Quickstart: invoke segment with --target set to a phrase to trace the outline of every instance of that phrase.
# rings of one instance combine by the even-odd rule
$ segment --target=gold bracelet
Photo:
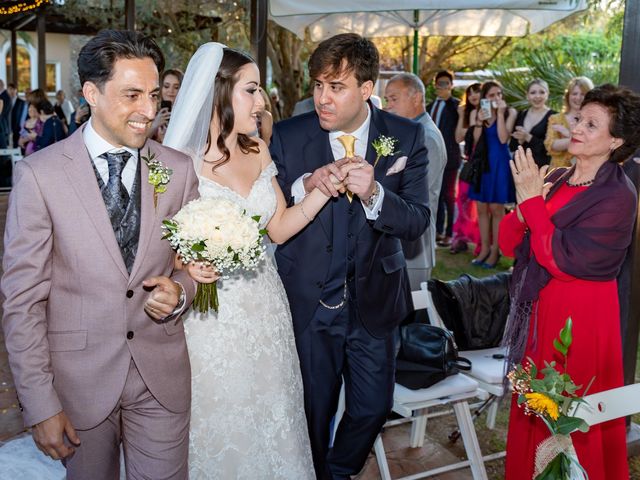
[[[300,208],[300,210],[305,219],[309,222],[312,222],[313,220],[313,218],[310,218],[305,212],[303,208],[302,202],[298,204]]]

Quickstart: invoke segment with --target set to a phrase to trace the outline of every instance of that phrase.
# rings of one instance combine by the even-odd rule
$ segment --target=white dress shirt
[[[345,154],[344,146],[337,138],[347,134],[354,136],[356,138],[354,147],[355,155],[365,158],[369,147],[368,142],[371,117],[370,107],[367,104],[367,116],[364,122],[355,131],[351,132],[335,131],[329,132],[329,139],[334,161],[344,158]],[[384,189],[377,181],[379,189],[379,193],[374,205],[370,208],[361,203],[367,219],[372,220],[376,220],[379,214],[384,198]],[[312,173],[305,173],[292,184],[291,193],[296,204],[300,202],[306,194],[303,181],[307,177]]]
[[[108,163],[106,159],[100,156],[106,153],[120,153],[127,150],[131,155],[122,172],[122,182],[129,194],[131,192],[135,178],[138,160],[138,150],[125,147],[115,147],[97,133],[93,127],[91,119],[87,122],[83,132],[83,139],[90,155],[91,159],[104,183],[108,184],[109,174]]]

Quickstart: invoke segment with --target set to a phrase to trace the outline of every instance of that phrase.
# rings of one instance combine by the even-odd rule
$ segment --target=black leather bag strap
[[[469,359],[462,357],[458,357],[453,361],[449,362],[449,367],[454,367],[459,370],[466,371],[470,371],[472,367],[472,363]]]

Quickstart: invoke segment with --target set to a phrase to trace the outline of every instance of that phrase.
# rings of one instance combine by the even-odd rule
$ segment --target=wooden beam
[[[266,89],[267,43],[267,28],[268,6],[268,0],[251,0],[251,30],[250,37],[253,56],[256,60],[260,73],[260,77],[261,85]]]
[[[17,33],[15,29],[11,31],[11,71],[10,76],[11,82],[15,84],[17,88],[18,86],[17,49]]]
[[[125,30],[136,30],[136,19],[135,4],[135,0],[125,0]]]
[[[38,62],[38,88],[43,89],[46,93],[46,50],[45,46],[46,24],[46,19],[44,14],[42,11],[37,14],[37,40]]]

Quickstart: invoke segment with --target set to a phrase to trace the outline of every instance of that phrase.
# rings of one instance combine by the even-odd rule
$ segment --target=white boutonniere
[[[374,162],[374,167],[376,166],[380,158],[390,156],[400,152],[395,152],[395,147],[398,141],[395,137],[389,137],[381,135],[371,143],[376,153],[376,158]]]
[[[148,167],[149,171],[148,178],[148,183],[154,187],[154,208],[157,208],[158,195],[164,193],[167,189],[173,171],[165,166],[162,162],[155,160],[155,154],[148,149],[146,156],[141,157]]]

